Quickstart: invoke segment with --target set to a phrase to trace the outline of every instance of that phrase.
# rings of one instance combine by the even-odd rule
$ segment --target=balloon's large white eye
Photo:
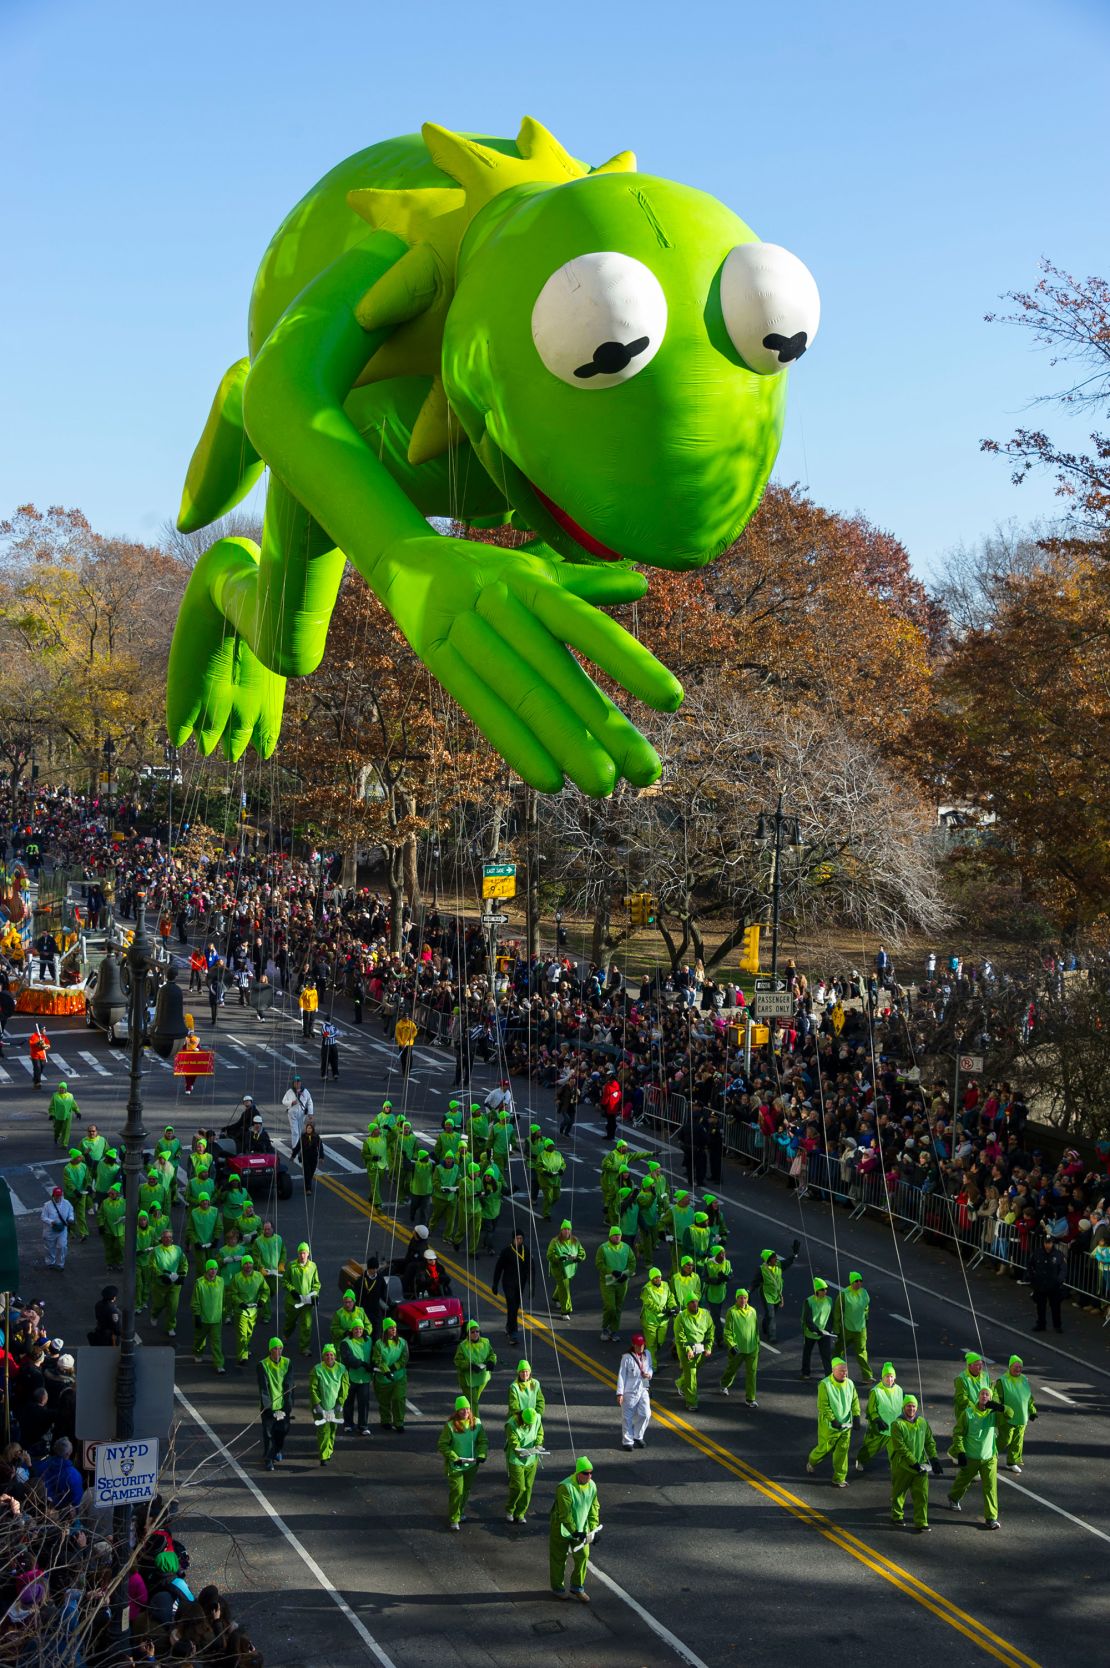
[[[667,323],[667,303],[662,287],[652,271],[640,261],[617,252],[593,252],[572,259],[554,273],[544,285],[534,304],[531,325],[534,344],[547,369],[566,383],[585,390],[605,389],[630,379],[648,364],[660,347]]]
[[[797,257],[778,245],[754,242],[735,247],[727,257],[721,273],[720,294],[725,323],[735,348],[747,367],[761,375],[774,375],[801,356],[811,345],[818,330],[821,300],[811,272]]]

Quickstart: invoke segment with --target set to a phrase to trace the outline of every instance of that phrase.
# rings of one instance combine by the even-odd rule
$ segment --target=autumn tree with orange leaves
[[[380,847],[385,856],[394,949],[400,949],[403,899],[417,909],[422,901],[418,842],[425,833],[435,834],[459,803],[478,796],[495,769],[495,759],[469,722],[441,692],[379,602],[356,574],[347,574],[331,624],[324,660],[311,678],[290,681],[281,750],[282,762],[298,776],[297,821],[345,855],[345,884],[354,884],[358,851]]]

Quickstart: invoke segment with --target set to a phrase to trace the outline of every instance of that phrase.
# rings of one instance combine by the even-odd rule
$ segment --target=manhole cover
[[[532,1631],[538,1635],[552,1635],[566,1630],[564,1624],[556,1619],[549,1619],[532,1624]]]

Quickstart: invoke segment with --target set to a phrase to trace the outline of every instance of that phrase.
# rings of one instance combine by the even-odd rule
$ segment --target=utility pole
[[[116,1437],[123,1442],[134,1439],[136,1327],[135,1323],[137,1219],[142,1150],[146,1139],[141,1092],[143,1039],[146,1031],[147,976],[152,963],[152,945],[147,932],[145,892],[136,895],[136,918],[134,934],[125,957],[131,979],[129,1012],[130,1082],[123,1136],[124,1156],[125,1240],[121,1303],[121,1339],[116,1387]],[[113,1509],[113,1539],[117,1571],[125,1570],[131,1551],[132,1506],[124,1505]],[[120,1641],[128,1636],[128,1605],[127,1582],[121,1578],[113,1596],[113,1632]]]
[[[771,976],[777,978],[778,970],[779,930],[781,882],[781,854],[784,846],[801,846],[798,816],[783,813],[784,794],[780,791],[775,812],[771,814],[761,812],[758,817],[756,838],[761,841],[772,840],[771,894],[772,924]]]

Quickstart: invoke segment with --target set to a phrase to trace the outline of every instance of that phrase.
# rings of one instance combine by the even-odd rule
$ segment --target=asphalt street
[[[193,1364],[187,1320],[177,1337],[179,1424],[173,1464],[198,1578],[220,1580],[266,1651],[267,1662],[392,1663],[398,1668],[515,1667],[523,1658],[595,1668],[659,1665],[791,1664],[816,1648],[852,1664],[897,1652],[901,1664],[998,1662],[1063,1668],[1103,1631],[1110,1520],[1104,1463],[1110,1368],[1110,1327],[1066,1307],[1064,1336],[1032,1336],[1029,1293],[924,1245],[904,1246],[887,1225],[791,1195],[727,1162],[721,1186],[735,1284],[750,1284],[761,1248],[802,1241],[775,1350],[761,1353],[758,1410],[718,1394],[719,1362],[705,1369],[699,1410],[685,1412],[669,1359],[657,1363],[655,1416],[644,1451],[623,1452],[613,1386],[622,1346],[599,1340],[600,1304],[591,1255],[603,1234],[597,1168],[607,1146],[597,1120],[586,1114],[567,1143],[567,1183],[553,1223],[533,1222],[523,1190],[504,1206],[497,1244],[517,1220],[533,1240],[537,1281],[525,1347],[506,1344],[501,1304],[489,1291],[492,1257],[470,1266],[447,1254],[457,1293],[488,1329],[502,1363],[482,1401],[491,1453],[474,1490],[471,1520],[457,1536],[446,1532],[446,1489],[435,1441],[458,1388],[448,1354],[413,1357],[406,1433],[340,1439],[332,1467],[321,1472],[303,1397],[284,1465],[271,1476],[262,1471],[254,1379]],[[891,1526],[885,1460],[842,1492],[804,1467],[815,1433],[816,1382],[800,1383],[800,1307],[814,1273],[841,1280],[859,1267],[871,1292],[870,1360],[895,1362],[900,1385],[919,1394],[943,1452],[950,1438],[952,1385],[966,1347],[979,1342],[997,1375],[1014,1350],[1023,1355],[1041,1416],[1028,1435],[1024,1474],[1000,1482],[1002,1533],[987,1534],[974,1489],[957,1516],[943,1504],[953,1465],[932,1483],[929,1536],[914,1536]],[[341,1024],[340,1079],[325,1084],[295,1016],[259,1023],[250,1009],[225,1008],[213,1033],[197,1007],[202,1043],[216,1048],[216,1075],[187,1100],[168,1063],[149,1055],[143,1089],[148,1129],[173,1121],[184,1143],[197,1125],[225,1124],[243,1093],[254,1095],[274,1136],[289,1146],[281,1097],[295,1068],[312,1091],[327,1156],[314,1193],[277,1206],[276,1222],[288,1245],[309,1237],[324,1286],[320,1320],[327,1329],[343,1259],[407,1242],[407,1213],[370,1212],[359,1150],[366,1122],[388,1093],[422,1134],[435,1134],[452,1094],[453,1057],[421,1045],[406,1091],[378,1023]],[[105,1273],[97,1239],[73,1248],[64,1277],[37,1272],[40,1207],[61,1166],[45,1114],[49,1088],[65,1076],[88,1122],[119,1132],[127,1092],[126,1057],[77,1021],[51,1024],[54,1052],[45,1091],[33,1094],[25,1047],[10,1047],[0,1070],[0,1166],[16,1197],[25,1296],[45,1294],[58,1332],[82,1340]],[[547,1514],[554,1486],[583,1451],[593,1458],[604,1526],[589,1580],[590,1607],[556,1602],[547,1589]],[[523,1352],[545,1388],[547,1448],[527,1527],[506,1524],[501,1424],[509,1376]],[[570,1322],[551,1319],[543,1250],[563,1214],[588,1246]],[[552,1097],[515,1081],[519,1112],[555,1134]],[[656,1152],[680,1185],[676,1151],[637,1130],[631,1143]],[[484,1094],[498,1073],[478,1066],[473,1086]],[[635,1297],[625,1311],[625,1340],[639,1313]]]

